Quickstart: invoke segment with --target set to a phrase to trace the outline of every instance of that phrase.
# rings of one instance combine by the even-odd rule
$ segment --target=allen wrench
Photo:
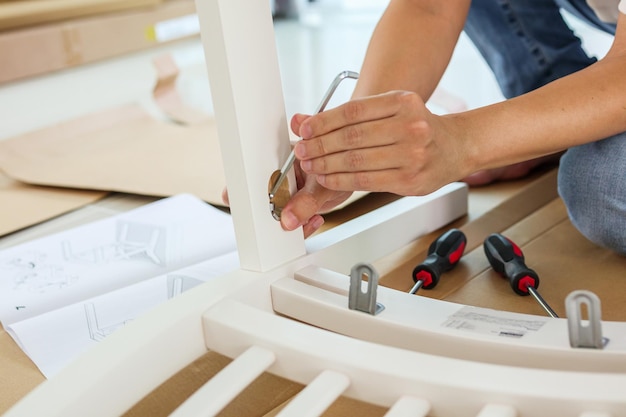
[[[295,147],[291,152],[280,170],[280,174],[269,193],[270,208],[273,218],[279,221],[282,208],[277,209],[273,201],[276,194],[285,178],[287,173],[292,167],[295,160]],[[345,78],[358,79],[359,73],[351,71],[343,71],[338,74],[332,82],[322,99],[314,113],[315,114],[322,112],[324,110],[338,86]]]

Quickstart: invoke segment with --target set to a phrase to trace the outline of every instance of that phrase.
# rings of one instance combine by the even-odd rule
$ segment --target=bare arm
[[[370,42],[353,97],[364,97],[393,90],[404,90],[411,91],[426,99],[431,95],[448,64],[464,24],[469,8],[470,0],[391,0],[376,28]],[[317,213],[322,212],[345,200],[351,194],[351,190],[342,191],[332,190],[319,185],[315,175],[307,175],[300,188],[284,209],[281,223],[285,229],[291,230],[303,224],[306,237],[322,225],[323,219]],[[297,115],[292,119],[292,130],[298,132],[300,124],[307,116]]]
[[[445,116],[443,126],[450,127],[449,135],[463,137],[474,146],[467,146],[467,154],[472,164],[471,170],[498,167],[567,149],[574,146],[602,139],[626,131],[626,15],[620,14],[614,43],[605,57],[589,67],[522,96],[489,106],[460,114]]]
[[[592,66],[519,97],[471,111],[443,116],[434,115],[428,111],[421,96],[407,91],[393,92],[356,99],[339,107],[295,123],[303,139],[295,148],[303,172],[316,175],[317,182],[329,190],[360,190],[392,192],[403,195],[422,195],[479,170],[504,166],[560,151],[573,146],[598,140],[626,130],[626,15],[620,14],[615,42],[606,57]]]
[[[292,120],[292,129],[303,138],[294,148],[302,170],[306,175],[309,192],[296,195],[288,205],[287,211],[295,214],[301,224],[319,210],[334,192],[359,190],[392,192],[403,195],[424,195],[479,170],[504,166],[560,151],[580,144],[592,142],[626,130],[626,15],[620,14],[615,40],[607,56],[592,66],[519,97],[474,110],[442,116],[432,114],[425,105],[447,64],[466,15],[467,2],[393,0],[374,34],[354,99],[346,104],[311,117],[296,115]],[[427,5],[434,5],[435,15],[419,14]],[[408,12],[412,6],[414,11],[415,21]],[[459,13],[461,3],[466,8]]]
[[[463,27],[470,5],[470,0],[392,0],[377,25],[372,36],[361,71],[360,78],[354,93],[354,97],[362,97],[394,90],[403,90],[417,92],[426,102],[434,90],[448,64]]]

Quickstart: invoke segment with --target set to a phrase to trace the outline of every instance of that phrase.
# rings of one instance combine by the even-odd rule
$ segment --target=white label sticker
[[[547,321],[547,319],[539,318],[494,310],[487,310],[469,306],[465,306],[449,317],[442,325],[443,327],[468,331],[484,334],[489,334],[504,337],[521,338],[529,332],[537,332]]]
[[[193,35],[198,34],[200,30],[198,17],[195,13],[180,17],[159,22],[154,25],[154,31],[155,39],[159,42],[165,42]]]

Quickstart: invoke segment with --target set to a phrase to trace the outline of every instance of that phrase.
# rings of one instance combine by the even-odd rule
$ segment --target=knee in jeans
[[[622,254],[626,256],[626,243],[623,235],[612,221],[608,220],[612,218],[606,210],[596,209],[596,216],[592,217],[586,215],[586,211],[579,211],[570,209],[568,205],[569,216],[572,223],[582,235],[592,242],[598,245]]]
[[[572,223],[580,233],[593,243],[612,250],[626,256],[626,227],[623,209],[620,209],[620,204],[616,204],[615,196],[606,192],[605,184],[591,184],[589,178],[574,180],[570,177],[564,180],[564,175],[560,171],[559,176],[559,193],[567,208],[569,217]],[[561,169],[568,168],[562,164]],[[571,175],[576,175],[575,173],[567,172]]]

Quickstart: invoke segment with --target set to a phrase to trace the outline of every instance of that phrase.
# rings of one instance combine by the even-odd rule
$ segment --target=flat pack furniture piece
[[[7,412],[4,417],[44,415],[53,417],[82,416],[119,416],[177,372],[210,350],[234,359],[172,413],[173,417],[215,416],[265,371],[306,386],[277,415],[282,416],[320,416],[341,395],[387,408],[386,417],[431,416],[626,416],[626,323],[581,320],[573,333],[570,320],[503,312],[430,299],[376,286],[376,271],[367,264],[464,215],[467,211],[467,187],[453,183],[427,196],[404,198],[304,241],[301,231],[284,232],[270,214],[268,195],[271,175],[282,165],[290,150],[269,2],[258,0],[198,0],[197,4],[240,257],[241,268],[180,295],[109,336],[90,352],[44,383]],[[355,291],[378,308],[367,311],[348,308]],[[598,329],[602,335],[602,346],[588,347],[584,343],[596,341]],[[287,179],[292,193],[295,187],[293,174]],[[575,308],[591,298],[576,299]]]

